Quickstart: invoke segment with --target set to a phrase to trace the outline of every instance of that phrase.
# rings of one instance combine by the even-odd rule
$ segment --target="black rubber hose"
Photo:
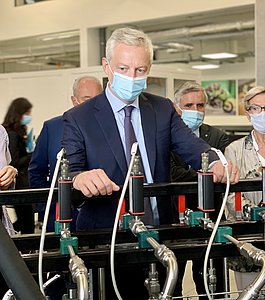
[[[12,291],[15,296],[17,300],[42,300],[47,299],[41,292],[36,282],[33,278],[26,265],[24,261],[20,255],[14,243],[11,238],[10,238],[1,221],[0,222],[0,270],[7,284]]]

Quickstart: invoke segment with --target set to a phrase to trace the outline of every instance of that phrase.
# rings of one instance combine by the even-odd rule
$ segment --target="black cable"
[[[10,238],[1,221],[0,222],[0,270],[7,284],[12,291],[15,296],[17,300],[42,300],[47,299],[41,292],[37,284],[30,273],[24,261],[20,255],[14,243],[11,238]]]

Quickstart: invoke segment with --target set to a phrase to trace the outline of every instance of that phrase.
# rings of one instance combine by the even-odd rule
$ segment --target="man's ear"
[[[73,96],[71,96],[71,99],[73,106],[77,106],[78,104],[75,97]]]
[[[180,110],[178,105],[174,102],[173,103],[174,107],[179,115],[180,117],[182,115],[182,111]]]
[[[102,57],[102,66],[104,71],[108,76],[108,70],[109,72],[108,67],[109,69],[108,64],[109,66],[108,60],[104,57]]]

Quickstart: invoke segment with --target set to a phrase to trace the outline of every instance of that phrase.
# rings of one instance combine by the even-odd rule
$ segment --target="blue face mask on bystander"
[[[265,134],[265,112],[261,112],[258,114],[249,114],[250,116],[250,120],[255,130],[261,133]]]
[[[28,125],[32,120],[32,116],[28,115],[23,115],[21,121],[21,125]]]
[[[202,124],[204,119],[204,113],[196,110],[182,110],[182,115],[181,117],[186,125],[193,131],[197,130]]]

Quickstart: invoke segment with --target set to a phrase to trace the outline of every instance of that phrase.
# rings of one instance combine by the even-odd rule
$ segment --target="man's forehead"
[[[182,94],[181,100],[185,101],[186,102],[205,102],[206,100],[205,93],[204,95],[203,91],[199,90],[200,91],[191,91],[183,95]]]

